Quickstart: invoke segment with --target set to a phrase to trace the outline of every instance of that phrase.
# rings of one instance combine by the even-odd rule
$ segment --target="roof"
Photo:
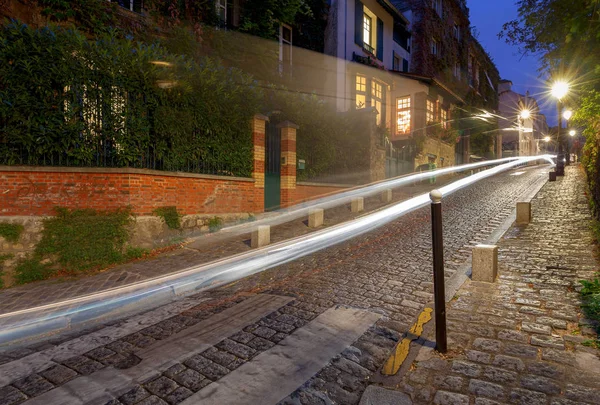
[[[412,79],[420,81],[429,85],[435,86],[441,89],[447,93],[461,103],[466,103],[462,98],[447,87],[442,83],[433,77],[420,75],[412,73],[403,72],[397,71],[389,71],[392,73]]]
[[[408,19],[404,16],[400,10],[396,5],[397,2],[389,0],[377,0],[378,3],[389,13],[394,17],[401,20],[406,25],[410,24],[409,23]]]

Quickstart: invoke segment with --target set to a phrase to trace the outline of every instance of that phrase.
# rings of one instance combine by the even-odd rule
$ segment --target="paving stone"
[[[260,321],[262,325],[275,330],[275,331],[284,333],[288,334],[295,330],[296,329],[293,325],[268,319],[264,319]]]
[[[535,391],[543,392],[547,394],[558,394],[561,390],[559,385],[555,381],[548,378],[539,376],[531,375],[522,375],[521,378],[521,386],[524,388]]]
[[[236,356],[222,350],[219,350],[213,347],[202,353],[202,356],[215,362],[216,363],[226,367],[230,364],[237,359]]]
[[[522,322],[522,331],[532,333],[543,334],[550,335],[552,331],[551,327],[546,325],[539,324],[526,322]]]
[[[510,402],[515,404],[522,405],[547,405],[547,395],[539,392],[530,391],[523,389],[516,388],[511,391],[510,396]]]
[[[527,343],[529,340],[529,335],[522,333],[518,331],[508,330],[502,330],[498,332],[498,338],[502,341],[513,341],[523,343]]]
[[[489,398],[478,397],[480,398],[475,398],[475,400],[474,404],[477,405],[502,405],[502,403],[488,399]]]
[[[0,405],[13,405],[21,402],[27,398],[27,396],[16,388],[11,386],[6,386],[1,388],[0,389]]]
[[[471,379],[469,385],[469,392],[476,396],[480,396],[487,397],[493,399],[503,399],[505,395],[504,389],[501,385],[495,384],[485,381],[475,379]]]
[[[436,387],[443,390],[455,391],[460,392],[464,384],[464,379],[461,377],[442,374],[440,375],[435,375],[433,382]]]
[[[493,365],[499,367],[515,371],[522,371],[525,369],[525,365],[523,361],[519,358],[502,355],[496,355],[493,362]]]
[[[55,385],[59,386],[65,383],[75,377],[77,373],[71,369],[59,364],[58,365],[51,367],[43,372],[40,373],[40,375]]]
[[[546,377],[557,379],[564,375],[564,367],[545,362],[536,362],[527,364],[527,369],[529,373]]]
[[[450,392],[440,390],[436,392],[433,402],[437,405],[469,405],[469,397],[466,395]]]
[[[275,344],[275,343],[260,337],[255,337],[254,339],[247,343],[247,347],[248,346],[260,352],[267,350],[276,345]]]
[[[509,344],[505,346],[504,353],[508,355],[521,357],[528,358],[536,358],[538,353],[538,349],[532,346],[520,344]]]
[[[548,325],[556,329],[567,329],[567,323],[565,320],[548,317],[537,317],[536,319],[536,323],[546,325]]]
[[[209,384],[212,382],[203,375],[196,371],[192,369],[187,369],[173,376],[172,379],[183,386],[195,392],[199,391],[202,388]]]
[[[256,350],[248,346],[239,343],[229,339],[226,339],[217,344],[217,347],[228,352],[233,354],[238,357],[247,360],[254,356],[257,352]]]
[[[254,334],[243,331],[240,332],[230,337],[230,339],[243,344],[246,344],[255,338]],[[275,331],[273,331],[274,335]]]
[[[490,364],[491,362],[491,354],[475,350],[466,350],[465,352],[467,359],[473,362],[478,363]]]
[[[564,350],[558,350],[551,348],[543,348],[542,351],[542,360],[548,360],[567,365],[575,365],[576,363],[575,357],[573,353],[562,351]]]
[[[176,389],[172,392],[172,393],[165,397],[165,399],[169,404],[174,405],[179,403],[183,401],[187,398],[194,394],[193,393],[193,392],[188,389],[184,387],[180,387]]]
[[[118,340],[106,345],[106,348],[118,353],[129,353],[133,352],[138,349],[132,344],[128,342],[122,340]]]
[[[160,397],[164,397],[171,393],[177,388],[178,388],[178,384],[174,381],[164,376],[162,376],[144,384],[145,388],[151,393]]]
[[[228,369],[212,361],[207,359],[200,355],[196,355],[189,359],[184,362],[184,366],[185,365],[199,372],[203,375],[214,381],[220,378],[229,373]]]
[[[54,385],[40,376],[41,375],[33,374],[31,375],[13,382],[12,385],[13,385],[28,396],[30,397],[34,397],[52,389]]]
[[[64,361],[62,364],[74,370],[80,374],[84,375],[88,375],[105,367],[102,363],[101,363],[83,356],[77,356]]]
[[[469,377],[476,377],[480,376],[483,368],[479,365],[464,361],[456,360],[452,362],[452,371],[465,375]]]
[[[147,398],[151,395],[148,391],[141,386],[137,386],[137,387],[131,390],[119,398],[120,402],[126,405],[131,405],[136,404],[141,401]]]
[[[106,359],[116,354],[115,352],[105,347],[100,347],[98,348],[86,353],[85,355],[90,358],[97,361],[102,362]]]
[[[123,340],[134,345],[135,346],[141,348],[146,348],[156,342],[156,339],[153,338],[149,336],[147,336],[141,333],[134,333],[132,334],[127,336],[123,338]]]
[[[500,351],[503,345],[501,341],[497,340],[480,338],[476,338],[473,343],[473,347],[482,351],[496,352]]]
[[[394,390],[376,386],[374,385],[370,385],[365,390],[361,398],[359,405],[412,405],[413,403],[409,396],[403,393]],[[301,398],[299,402],[303,405],[312,404],[327,405],[328,403],[324,399],[316,398],[311,403]]]
[[[598,403],[600,396],[600,389],[596,389],[587,387],[580,386],[572,384],[567,384],[565,391],[565,397],[572,400],[578,401],[582,401],[587,402],[591,404]]]
[[[495,367],[487,366],[489,367],[485,367],[483,372],[482,377],[490,381],[501,384],[511,384],[516,381],[518,374],[513,371],[508,371],[504,369]]]
[[[138,405],[167,405],[169,404],[157,396],[152,395],[154,396],[149,397],[142,401],[137,404]]]
[[[562,337],[546,336],[532,336],[530,343],[535,346],[550,347],[564,350],[564,341]]]

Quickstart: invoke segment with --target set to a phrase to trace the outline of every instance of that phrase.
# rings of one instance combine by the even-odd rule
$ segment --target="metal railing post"
[[[435,318],[436,332],[436,350],[441,353],[445,353],[447,349],[446,315],[445,300],[444,260],[443,255],[443,238],[442,215],[442,193],[438,190],[434,190],[430,192],[431,206],[432,235],[433,255],[434,283]]]

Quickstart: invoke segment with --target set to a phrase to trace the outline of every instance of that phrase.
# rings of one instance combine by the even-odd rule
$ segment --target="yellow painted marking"
[[[409,336],[405,337],[396,347],[393,354],[389,357],[384,366],[382,372],[385,375],[395,375],[398,371],[409,354],[410,344],[412,341],[418,339],[422,334],[424,325],[432,319],[432,315],[433,309],[429,308],[425,308],[420,314],[415,324],[409,329]]]

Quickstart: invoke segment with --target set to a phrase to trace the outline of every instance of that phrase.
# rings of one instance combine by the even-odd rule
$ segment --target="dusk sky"
[[[550,100],[543,94],[546,90],[544,85],[538,77],[538,60],[536,56],[521,57],[516,46],[506,44],[504,39],[499,39],[497,35],[501,30],[503,24],[517,17],[517,7],[514,0],[468,0],[468,5],[470,12],[471,25],[478,29],[480,42],[492,57],[500,73],[501,78],[511,80],[513,84],[513,90],[524,95],[528,89],[531,95],[535,97],[547,119],[550,126],[556,125],[556,117],[554,100]]]

